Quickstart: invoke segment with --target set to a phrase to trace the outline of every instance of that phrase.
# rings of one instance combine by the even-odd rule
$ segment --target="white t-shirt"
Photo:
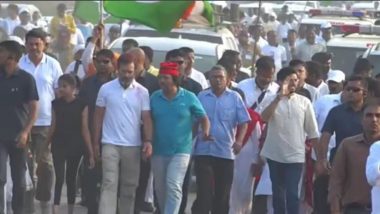
[[[244,92],[245,97],[246,105],[249,109],[254,103],[256,103],[259,97],[263,91],[258,87],[255,81],[255,78],[251,78],[243,80],[242,81],[238,83],[237,87]],[[271,82],[267,88],[264,90],[268,91],[266,92],[264,97],[261,102],[257,105],[256,112],[260,113],[270,104],[270,100],[267,99],[276,94],[277,93],[279,89],[279,85],[275,82]]]
[[[308,90],[311,96],[312,102],[313,104],[320,96],[318,89],[315,87],[306,83],[305,83],[303,87],[304,89]]]
[[[262,51],[262,55],[268,56],[272,57],[275,63],[276,71],[277,73],[282,67],[282,62],[286,62],[287,60],[286,51],[284,47],[282,45],[272,46],[268,44],[269,45],[264,46],[261,51]]]
[[[341,104],[341,93],[339,94],[329,94],[321,97],[317,99],[314,103],[314,109],[317,122],[319,130],[321,131],[322,129],[328,114],[332,108],[336,106]],[[330,150],[336,146],[336,141],[335,134],[330,138],[329,145],[329,150],[327,156],[328,158],[329,156]],[[315,161],[316,157],[315,152],[312,153],[312,157]]]
[[[29,31],[35,28],[37,28],[37,26],[31,23],[27,23],[26,25],[21,25],[21,24],[17,26],[19,26],[23,28],[27,31]]]
[[[279,39],[281,40],[285,38],[287,38],[288,34],[288,31],[293,28],[292,27],[289,23],[286,22],[285,24],[279,24],[277,28],[277,34]]]
[[[267,123],[268,127],[267,136],[262,150],[261,155],[271,160],[282,163],[305,163],[305,144],[306,136],[309,139],[319,138],[319,132],[312,104],[309,99],[301,95],[295,94],[290,97],[291,98],[284,97],[280,100],[271,119]],[[274,95],[272,98],[273,101],[277,95]]]
[[[305,39],[304,41],[298,44],[296,48],[296,55],[297,59],[299,59],[303,61],[310,61],[312,57],[315,53],[322,52],[326,52],[326,46],[323,45],[319,43],[311,44],[309,44]]]
[[[323,82],[318,86],[319,95],[320,97],[326,95],[330,94],[329,88],[327,83]]]
[[[193,68],[192,67],[191,75],[190,73],[190,78],[194,80],[199,83],[202,87],[202,89],[206,89],[209,88],[209,85],[205,76],[203,73]]]
[[[264,40],[261,36],[257,42],[257,44],[260,48],[261,50],[264,46],[268,45],[268,43],[265,39]],[[250,39],[250,42],[253,46],[255,42],[255,41],[254,39]]]
[[[148,90],[134,80],[126,90],[121,86],[118,78],[105,84],[101,87],[96,102],[96,106],[101,107],[105,107],[105,112],[102,129],[102,143],[123,146],[141,146],[142,142],[141,135],[141,119],[143,111],[150,111],[150,103]]]
[[[19,25],[20,25],[20,21],[19,18],[13,20],[8,17],[3,20],[4,29],[6,30],[6,31],[8,35],[13,35],[13,32],[15,28]]]
[[[58,87],[58,79],[62,74],[62,70],[60,65],[58,61],[51,57],[43,53],[43,57],[41,61],[36,67],[30,59],[28,55],[24,55],[19,61],[19,67],[29,73],[33,76],[36,82],[37,89],[39,97],[38,105],[38,117],[34,125],[37,126],[51,126],[51,111],[52,107],[51,103],[55,98],[55,91]]]
[[[78,66],[77,74],[76,74],[79,78],[79,79],[83,80],[86,76],[86,74],[83,67],[83,63],[80,63],[79,68]],[[74,61],[70,63],[67,67],[65,71],[65,74],[68,74],[73,72],[75,67],[76,61]]]

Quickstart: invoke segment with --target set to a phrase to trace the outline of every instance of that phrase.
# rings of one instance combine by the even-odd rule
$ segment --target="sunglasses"
[[[97,60],[98,63],[103,64],[109,64],[110,62],[110,60]]]
[[[349,87],[345,89],[346,91],[351,92],[357,93],[358,92],[364,89],[352,87]]]

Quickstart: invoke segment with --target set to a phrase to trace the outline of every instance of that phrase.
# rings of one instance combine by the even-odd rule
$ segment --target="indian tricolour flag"
[[[126,0],[120,1],[108,0],[104,0],[104,7],[105,11],[114,16],[120,18],[125,19],[151,27],[162,33],[170,32],[172,28],[174,28],[179,20],[191,20],[195,21],[201,19],[198,17],[202,17],[203,23],[207,23],[209,25],[213,25],[213,11],[209,2],[205,1],[163,1],[165,0],[157,1],[136,1]]]

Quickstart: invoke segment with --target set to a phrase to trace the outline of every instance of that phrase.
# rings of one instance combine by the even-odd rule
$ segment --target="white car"
[[[177,49],[183,47],[189,47],[193,49],[195,53],[195,61],[194,68],[202,72],[206,72],[210,70],[217,62],[219,60],[226,49],[224,45],[213,43],[207,42],[197,41],[186,39],[182,39],[161,37],[132,37],[140,44],[138,46],[148,46],[152,48],[154,52],[153,61],[153,65],[158,68],[160,63],[164,61],[167,52],[173,49]],[[122,48],[122,44],[125,39],[130,39],[131,37],[121,37],[116,40],[109,46],[111,50],[120,53]]]
[[[201,41],[224,45],[228,49],[234,50],[238,51],[239,50],[237,41],[231,31],[226,28],[222,27],[218,27],[216,30],[212,28],[181,28],[173,29],[170,33],[166,34],[161,34],[155,30],[151,28],[145,26],[139,25],[131,25],[127,30],[124,36],[129,37],[160,37],[179,38],[193,40],[197,41]]]
[[[362,26],[348,25],[346,26],[342,26],[342,30],[346,34],[338,35],[334,36],[327,44],[327,52],[331,52],[333,56],[332,63],[332,69],[338,69],[344,71],[347,75],[352,74],[354,65],[357,58],[362,56],[371,60],[373,63],[378,65],[380,61],[372,60],[375,58],[380,59],[377,55],[379,54],[378,47],[377,47],[380,42],[380,26],[374,26],[368,27]]]

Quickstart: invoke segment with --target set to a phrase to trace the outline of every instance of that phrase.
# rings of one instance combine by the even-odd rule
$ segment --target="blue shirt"
[[[228,159],[235,159],[232,147],[235,141],[236,130],[238,124],[245,123],[250,121],[250,117],[245,105],[240,96],[237,92],[227,89],[222,95],[218,97],[210,89],[200,92],[198,97],[204,108],[210,121],[210,135],[215,138],[215,142],[206,141],[205,142],[201,136],[197,137],[196,144],[194,150],[194,155],[205,155]]]
[[[154,128],[153,139],[153,154],[158,155],[191,154],[192,148],[192,134],[193,116],[198,118],[206,116],[206,114],[201,104],[195,94],[180,87],[175,99],[169,100],[163,95],[162,89],[153,93],[151,97],[151,110]]]
[[[329,132],[332,136],[335,132],[336,138],[336,146],[331,150],[330,161],[334,158],[336,151],[343,139],[357,135],[362,133],[362,121],[363,111],[359,111],[355,112],[346,102],[342,104],[337,106],[331,109],[322,128],[322,132]]]

